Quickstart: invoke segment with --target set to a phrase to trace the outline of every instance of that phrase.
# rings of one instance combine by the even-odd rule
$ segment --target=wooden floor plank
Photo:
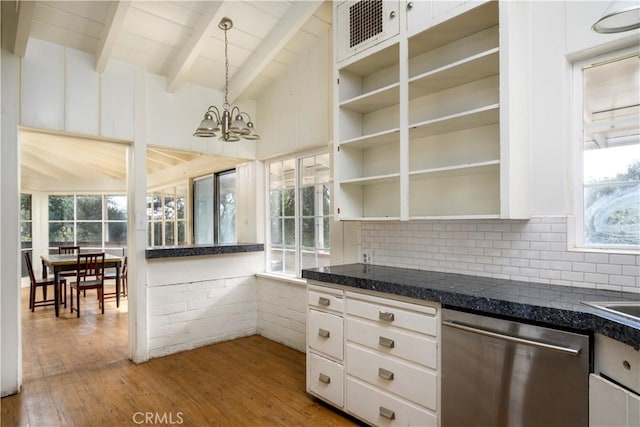
[[[158,426],[163,421],[188,426],[353,426],[359,423],[305,393],[305,354],[259,336],[246,337],[156,359],[137,365],[128,360],[127,311],[126,298],[117,309],[114,300],[106,301],[104,315],[100,314],[94,294],[88,294],[82,301],[82,318],[62,308],[60,318],[54,318],[53,307],[37,308],[34,314],[28,310],[28,292],[23,289],[23,391],[19,394],[3,398],[1,404],[1,426],[55,427],[60,426],[135,426],[149,412]]]

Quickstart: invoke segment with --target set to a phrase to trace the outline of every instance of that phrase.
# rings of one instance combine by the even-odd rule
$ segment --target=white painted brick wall
[[[599,252],[567,251],[567,220],[563,217],[536,217],[529,220],[465,220],[390,222],[361,222],[361,252],[372,254],[374,264],[448,272],[560,285],[640,293],[640,254],[611,254]]]
[[[152,358],[187,350],[221,341],[255,334],[257,321],[256,310],[256,280],[254,275],[245,277],[220,279],[208,281],[186,283],[149,288],[149,353]]]
[[[211,344],[217,342],[255,334],[257,323],[257,287],[255,274],[263,267],[263,252],[254,253],[154,260],[148,263],[147,290],[148,294],[149,340],[149,357],[154,358]]]
[[[306,343],[306,285],[284,280],[272,279],[261,276],[257,278],[258,296],[257,333],[260,335],[300,351],[305,351]]]

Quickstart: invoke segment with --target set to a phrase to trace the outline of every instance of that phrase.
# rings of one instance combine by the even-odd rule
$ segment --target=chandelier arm
[[[215,116],[217,122],[221,122],[221,118],[222,116],[219,110],[216,106],[209,106],[209,107],[207,111],[211,113]]]

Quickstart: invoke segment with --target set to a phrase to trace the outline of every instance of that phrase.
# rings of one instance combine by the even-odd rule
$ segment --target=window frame
[[[619,245],[591,244],[585,243],[585,228],[584,189],[585,185],[584,178],[584,139],[583,120],[584,98],[584,77],[583,72],[586,67],[612,62],[626,58],[640,55],[640,49],[635,46],[622,49],[617,49],[596,55],[589,56],[573,62],[571,71],[572,81],[572,104],[571,112],[572,116],[571,125],[571,150],[573,161],[573,183],[572,187],[573,215],[568,223],[568,244],[570,250],[615,253],[637,253],[640,246],[632,245]]]
[[[147,209],[149,210],[149,202],[153,203],[153,198],[155,194],[160,194],[160,207],[162,214],[161,219],[155,219],[153,213],[153,207],[147,214],[147,221],[148,231],[147,242],[150,247],[167,246],[166,231],[167,224],[171,224],[173,230],[174,242],[167,245],[172,246],[190,243],[189,222],[189,200],[190,194],[188,186],[184,184],[175,184],[173,185],[165,186],[160,189],[151,190],[147,192]],[[167,219],[165,215],[166,211],[165,207],[166,195],[171,195],[176,202],[182,194],[185,200],[184,205],[184,218],[179,218],[176,209],[176,214],[174,218]],[[184,224],[185,243],[178,243],[179,229],[179,224]],[[160,223],[161,229],[161,243],[155,242],[155,225]],[[185,188],[184,195],[177,190],[181,187]]]
[[[329,155],[329,176],[328,185],[330,189],[329,212],[327,221],[329,221],[329,237],[334,219],[333,206],[334,200],[333,181],[333,167],[332,150],[328,148],[321,148],[272,158],[265,162],[265,253],[265,271],[269,274],[290,278],[301,278],[303,252],[308,252],[307,246],[303,246],[302,237],[302,219],[310,216],[303,216],[303,207],[301,202],[303,185],[303,176],[301,169],[304,159],[324,155]],[[271,254],[272,250],[271,227],[270,170],[273,163],[285,162],[294,160],[294,252],[295,250],[294,261],[295,274],[287,273],[285,268],[281,271],[272,271],[270,267],[272,261]],[[326,252],[329,259],[331,254],[330,241]],[[281,246],[284,254],[286,243],[282,241]],[[281,217],[287,218],[283,211]],[[313,218],[318,216],[315,212]]]
[[[213,206],[212,229],[213,233],[213,243],[202,243],[216,245],[220,244],[220,228],[221,224],[220,215],[220,188],[221,190],[220,179],[221,176],[234,175],[235,181],[236,204],[237,206],[237,168],[231,168],[220,171],[208,173],[196,176],[190,179],[190,189],[191,201],[190,205],[193,219],[190,226],[190,237],[192,242],[196,242],[196,225],[195,204],[196,200],[195,193],[195,183],[211,176],[213,180],[213,192],[212,196]],[[230,244],[237,243],[237,209],[236,212],[236,219],[234,222],[234,242],[225,242],[221,244]]]
[[[73,223],[73,241],[65,243],[72,245],[79,245],[78,240],[78,223],[84,223],[88,224],[91,223],[100,224],[101,241],[99,248],[89,245],[81,245],[87,248],[94,248],[102,250],[126,250],[126,238],[124,245],[114,246],[108,246],[107,232],[109,223],[123,223],[125,226],[125,231],[128,236],[128,219],[120,220],[109,220],[107,209],[107,197],[127,197],[127,193],[108,192],[92,193],[88,192],[74,193],[46,193],[44,196],[46,200],[46,230],[45,232],[48,251],[57,250],[58,245],[51,246],[50,233],[50,224],[55,223]],[[50,197],[73,197],[73,219],[69,220],[51,220],[49,215],[50,203]],[[100,197],[101,201],[101,220],[92,219],[92,220],[78,218],[78,197],[89,197],[87,196]],[[130,213],[126,212],[127,218]],[[32,201],[32,209],[33,207],[33,199]]]

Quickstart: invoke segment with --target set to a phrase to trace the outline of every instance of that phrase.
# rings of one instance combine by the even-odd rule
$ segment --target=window
[[[48,229],[49,244],[50,248],[67,245],[76,245],[84,247],[101,248],[125,248],[127,241],[127,198],[123,195],[49,195],[48,200],[48,214],[49,218]]]
[[[330,166],[330,158],[328,153],[314,155],[271,162],[268,167],[269,202],[268,217],[268,263],[267,270],[270,272],[296,276],[300,274],[301,269],[328,265],[330,253],[331,193]]]
[[[162,190],[153,192],[147,195],[148,241],[149,246],[162,246],[183,245],[188,243],[186,203],[187,199],[187,185],[169,187]]]
[[[577,188],[577,206],[580,211],[577,216],[577,245],[586,247],[635,249],[640,246],[640,56],[635,52],[631,54],[602,57],[596,60],[578,64],[574,68],[576,93],[581,94],[581,135],[581,159],[579,166],[582,170],[581,188]]]
[[[193,180],[194,243],[199,244],[227,244],[236,242],[236,173],[235,169],[199,177]]]
[[[20,220],[21,234],[21,249],[22,277],[27,277],[28,273],[25,260],[24,259],[24,253],[28,253],[32,256],[33,242],[33,233],[32,198],[31,194],[21,193],[21,213]]]

